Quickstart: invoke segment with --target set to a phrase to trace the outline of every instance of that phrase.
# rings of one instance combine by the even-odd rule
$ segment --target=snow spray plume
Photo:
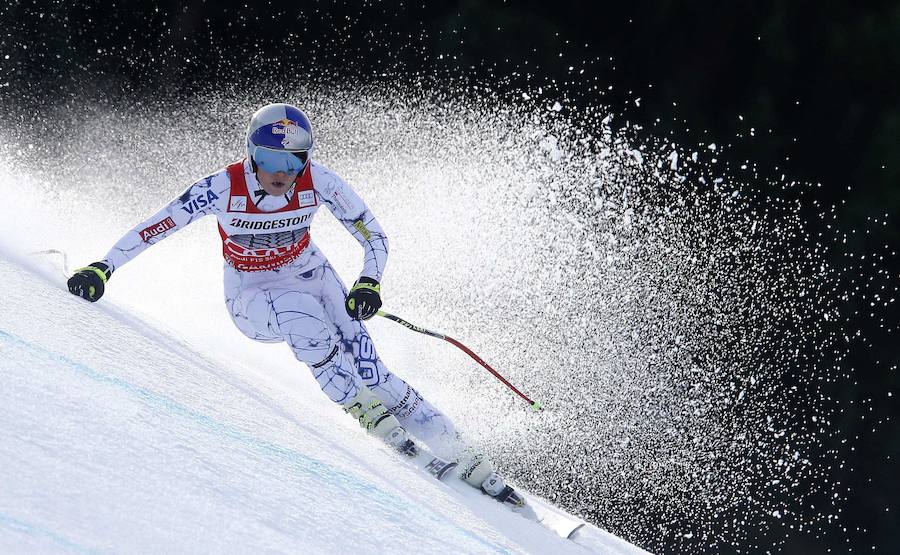
[[[385,301],[391,310],[462,338],[515,383],[525,383],[551,410],[533,415],[462,354],[434,345],[413,344],[417,366],[396,371],[427,390],[428,396],[489,452],[512,480],[653,551],[712,552],[752,546],[760,530],[777,539],[779,527],[801,525],[815,533],[839,517],[843,489],[831,477],[841,454],[819,455],[820,445],[834,433],[828,423],[838,409],[818,388],[838,372],[846,347],[835,271],[826,264],[827,240],[810,236],[798,201],[744,194],[748,187],[717,171],[714,145],[694,151],[645,137],[600,108],[578,107],[535,93],[512,100],[483,88],[466,91],[386,84],[352,91],[329,86],[283,91],[277,99],[298,104],[310,115],[317,133],[317,159],[340,172],[367,199],[392,239],[392,258],[385,277]],[[270,94],[228,93],[169,103],[70,106],[50,121],[21,124],[5,131],[33,180],[52,180],[63,208],[77,211],[76,200],[109,209],[124,226],[139,220],[205,172],[211,172],[240,155],[245,121],[258,106],[274,99]],[[27,140],[32,126],[51,124],[77,133],[78,141]],[[337,266],[354,264],[356,251],[330,254]]]

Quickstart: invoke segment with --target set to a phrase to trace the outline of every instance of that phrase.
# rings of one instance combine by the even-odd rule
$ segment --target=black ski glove
[[[95,262],[84,268],[79,269],[75,273],[67,282],[70,293],[77,295],[89,301],[94,302],[98,300],[104,293],[105,289],[105,284],[111,274],[108,266],[101,262]]]
[[[345,306],[347,312],[353,319],[360,320],[366,320],[375,315],[382,305],[380,294],[380,286],[378,281],[367,277],[361,277],[356,282],[351,289],[346,299]]]

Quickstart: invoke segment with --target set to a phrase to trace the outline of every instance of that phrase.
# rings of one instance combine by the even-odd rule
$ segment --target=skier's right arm
[[[216,213],[222,209],[221,202],[228,202],[229,180],[225,171],[221,171],[198,181],[152,216],[128,231],[110,250],[103,259],[77,271],[68,281],[68,287],[71,293],[93,302],[102,296],[106,282],[115,270],[134,258],[150,246],[158,242],[206,215]]]

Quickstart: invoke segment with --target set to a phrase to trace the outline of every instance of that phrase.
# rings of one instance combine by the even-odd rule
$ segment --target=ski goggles
[[[309,150],[295,151],[276,150],[258,146],[254,150],[252,157],[257,166],[270,173],[284,172],[290,174],[299,174],[306,166],[309,159]]]

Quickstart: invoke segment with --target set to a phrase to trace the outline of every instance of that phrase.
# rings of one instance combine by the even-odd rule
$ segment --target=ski
[[[416,467],[439,480],[443,480],[456,467],[458,463],[446,461],[434,455],[428,450],[411,439],[403,428],[399,427],[388,433],[386,440],[395,450],[405,457]]]
[[[521,492],[537,521],[545,528],[593,553],[602,553],[612,555],[650,555],[649,553],[602,529],[575,516],[545,500],[529,493]]]
[[[437,479],[462,495],[469,498],[483,496],[492,500],[507,510],[539,525],[562,538],[586,548],[593,552],[614,553],[634,553],[633,547],[615,536],[571,514],[538,497],[508,485],[501,491],[499,496],[493,496],[483,489],[475,488],[458,477],[457,473],[451,472],[459,465],[455,462],[446,461],[436,456],[425,447],[412,440],[401,427],[388,434],[388,443],[414,466]]]
[[[431,458],[428,462],[424,464],[423,470],[441,481],[451,471],[457,466],[457,462],[449,462],[426,453],[420,454],[424,456],[423,460]]]

